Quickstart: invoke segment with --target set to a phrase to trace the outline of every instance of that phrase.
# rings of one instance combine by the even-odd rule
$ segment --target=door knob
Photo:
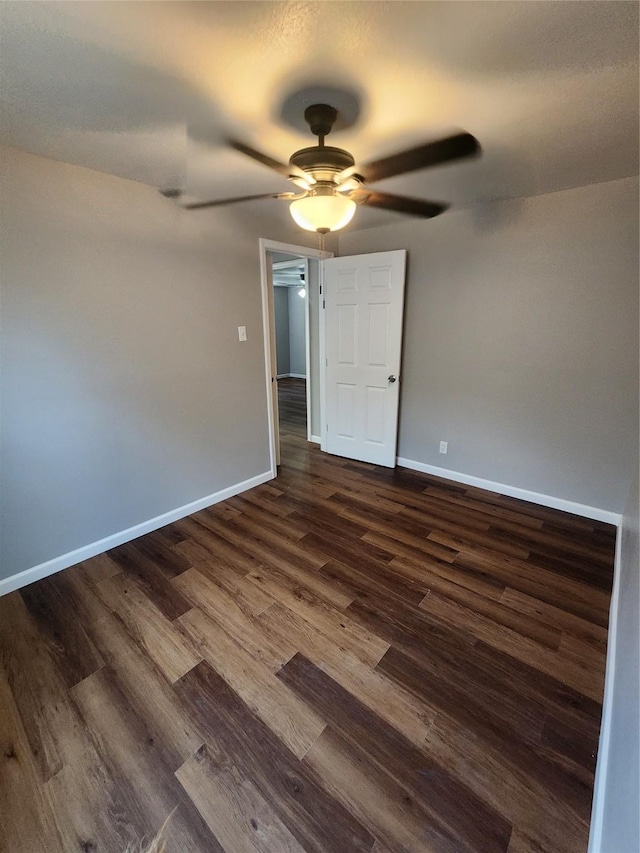
[[[390,375],[388,378],[388,382],[390,383],[394,383],[396,382],[396,378],[394,375]]]

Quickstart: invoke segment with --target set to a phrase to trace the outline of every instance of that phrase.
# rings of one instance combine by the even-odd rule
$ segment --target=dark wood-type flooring
[[[507,851],[511,853],[585,853],[601,704],[614,538],[612,527],[409,471],[383,469],[322,454],[304,440],[299,414],[286,422],[295,388],[283,404],[283,462],[278,479],[0,599],[0,847],[9,853],[121,853],[128,843],[151,837],[171,812],[167,853],[292,853]]]
[[[278,405],[280,421],[280,434],[281,438],[292,435],[305,439],[307,435],[306,406],[306,380],[296,378],[285,378],[278,380]]]

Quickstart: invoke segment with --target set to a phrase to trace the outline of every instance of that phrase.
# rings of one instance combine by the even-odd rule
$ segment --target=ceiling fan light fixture
[[[356,204],[353,200],[343,195],[336,193],[334,189],[328,188],[322,193],[319,188],[304,198],[293,201],[290,206],[290,213],[295,222],[303,229],[323,233],[340,230],[350,222],[355,212]]]

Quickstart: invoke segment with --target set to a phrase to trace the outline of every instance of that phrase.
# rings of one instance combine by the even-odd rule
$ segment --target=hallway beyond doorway
[[[307,418],[306,383],[305,379],[291,378],[278,379],[278,401],[280,421],[280,436],[293,435],[307,439]]]

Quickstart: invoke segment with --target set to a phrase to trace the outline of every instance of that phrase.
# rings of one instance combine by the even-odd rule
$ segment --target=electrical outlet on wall
[[[238,326],[238,337],[239,341],[246,341],[247,339],[246,326]]]
[[[442,454],[447,454],[448,450],[448,442],[446,441],[440,441],[439,448],[439,452]]]

